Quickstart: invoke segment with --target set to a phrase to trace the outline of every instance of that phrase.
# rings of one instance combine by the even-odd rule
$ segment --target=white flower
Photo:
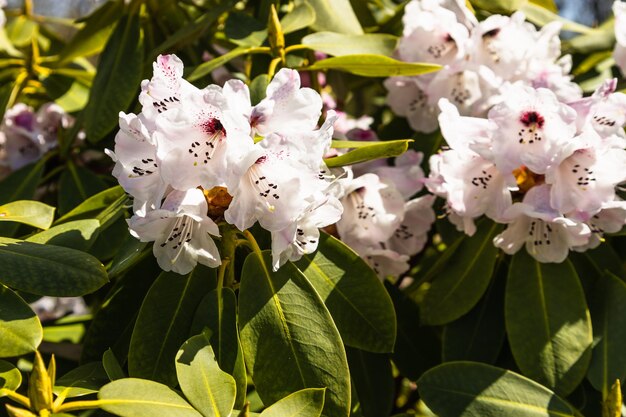
[[[626,74],[626,4],[619,0],[616,0],[613,4],[613,12],[615,16],[615,31],[616,43],[613,54],[616,63],[623,75]]]
[[[145,216],[135,215],[128,221],[131,233],[136,237],[145,242],[154,241],[153,252],[160,267],[166,271],[173,271],[180,274],[187,274],[199,263],[211,267],[216,267],[221,263],[220,256],[214,241],[209,235],[219,236],[219,230],[217,226],[207,215],[207,204],[202,191],[194,188],[184,192],[175,190],[168,195],[160,209],[148,211]]]
[[[382,280],[390,276],[396,277],[406,272],[410,268],[408,256],[400,254],[392,250],[379,248],[367,248],[360,255],[368,264],[380,278]]]
[[[563,216],[550,206],[550,186],[545,184],[534,187],[527,192],[522,203],[516,203],[508,209],[504,216],[510,219],[506,230],[494,238],[494,244],[508,254],[514,254],[525,244],[527,252],[540,262],[551,262],[560,263],[566,258],[570,249],[584,245],[588,242],[591,232],[590,228],[584,223]]]
[[[411,128],[417,131],[428,133],[435,131],[438,126],[436,116],[438,112],[436,105],[432,104],[425,90],[425,86],[421,82],[418,77],[408,77],[401,76],[388,78],[384,82],[384,86],[388,90],[387,101],[393,112],[400,116],[406,117]]]
[[[377,174],[381,181],[393,184],[396,189],[407,199],[421,191],[424,185],[424,173],[420,165],[423,159],[423,154],[410,149],[403,154],[395,158],[395,166],[380,166],[373,169],[373,173]]]
[[[389,240],[385,243],[385,247],[403,255],[413,256],[421,251],[426,243],[429,231],[435,220],[435,214],[432,205],[435,200],[435,195],[427,195],[411,200],[405,203],[405,212],[403,221],[393,234]]]

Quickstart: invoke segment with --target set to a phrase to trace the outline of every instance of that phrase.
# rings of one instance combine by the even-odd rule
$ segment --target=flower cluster
[[[189,272],[198,263],[213,267],[221,264],[220,255],[212,237],[220,236],[216,221],[223,220],[243,231],[256,223],[271,233],[273,264],[275,270],[288,260],[295,260],[317,248],[320,228],[336,222],[342,214],[342,205],[331,191],[332,177],[322,158],[330,147],[335,116],[330,111],[323,126],[317,128],[322,106],[321,98],[314,90],[300,87],[300,76],[295,70],[281,69],[268,85],[266,98],[252,107],[247,86],[239,80],[229,80],[221,87],[212,84],[200,90],[182,78],[184,64],[174,55],[163,55],[156,60],[152,79],[143,81],[139,100],[143,108],[139,115],[120,113],[120,130],[116,137],[115,150],[108,153],[116,162],[113,173],[127,192],[134,198],[134,215],[128,221],[131,233],[143,241],[154,241],[153,251],[161,268],[183,274]],[[222,201],[221,212],[212,206],[215,199]]]
[[[57,145],[57,134],[60,128],[68,128],[73,122],[73,118],[65,113],[61,107],[53,103],[44,104],[36,113],[33,108],[22,103],[18,103],[6,111],[3,122],[0,126],[0,177],[12,171],[20,168],[39,159],[44,154]]]
[[[615,18],[615,34],[616,42],[613,53],[614,59],[622,74],[622,75],[626,75],[626,3],[619,0],[616,0],[613,4],[612,8]]]
[[[552,90],[541,88],[536,89],[520,83],[511,84],[503,93],[503,101],[490,110],[486,119],[461,116],[455,106],[445,99],[441,100],[439,122],[449,148],[430,158],[431,173],[426,185],[432,192],[446,199],[450,220],[469,235],[475,232],[474,219],[484,214],[497,222],[508,224],[506,230],[494,239],[494,244],[510,254],[515,253],[525,244],[527,252],[541,262],[562,262],[570,250],[582,251],[599,245],[603,233],[620,231],[626,221],[626,203],[616,195],[616,187],[626,180],[626,138],[623,127],[626,122],[626,95],[615,92],[616,80],[608,80],[592,96],[564,104]]]
[[[417,77],[393,77],[386,80],[385,85],[388,91],[387,101],[394,113],[407,118],[410,125],[416,131],[431,132],[437,129],[438,99],[446,98],[457,107],[462,115],[484,117],[491,107],[503,100],[502,93],[510,83],[517,82],[537,88],[543,87],[552,90],[562,101],[574,101],[582,96],[581,88],[570,80],[571,56],[559,57],[561,53],[558,34],[561,26],[558,22],[549,23],[539,31],[531,24],[526,22],[523,12],[516,12],[512,16],[492,15],[479,23],[475,17],[467,8],[464,0],[413,0],[406,5],[403,34],[396,51],[397,58],[404,61],[430,62],[442,65],[443,69],[433,74],[428,74]]]

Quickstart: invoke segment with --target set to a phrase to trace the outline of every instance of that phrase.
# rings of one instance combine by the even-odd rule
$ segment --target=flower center
[[[532,144],[541,141],[543,137],[541,130],[543,128],[545,121],[544,117],[535,111],[527,111],[522,114],[519,120],[524,127],[518,131],[518,142],[521,144]]]

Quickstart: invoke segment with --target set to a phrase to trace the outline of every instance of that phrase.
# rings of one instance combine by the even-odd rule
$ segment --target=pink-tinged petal
[[[435,131],[438,126],[436,116],[438,112],[436,106],[430,103],[427,94],[415,78],[403,77],[392,77],[384,80],[384,86],[388,90],[387,101],[393,112],[400,116],[406,117],[408,122],[412,129],[421,132],[429,133]]]
[[[432,205],[435,199],[434,195],[427,195],[408,201],[405,205],[405,213],[403,221],[386,245],[390,249],[405,255],[412,256],[418,253],[423,249],[428,237],[428,233],[435,220],[435,214]]]

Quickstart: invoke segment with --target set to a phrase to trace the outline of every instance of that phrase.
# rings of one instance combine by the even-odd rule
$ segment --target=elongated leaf
[[[230,41],[239,46],[248,47],[260,47],[267,38],[268,32],[265,24],[248,14],[243,12],[234,12],[229,14],[226,20],[224,30],[226,35]]]
[[[612,49],[615,43],[615,30],[614,26],[615,20],[611,18],[608,19],[597,28],[592,29],[591,33],[586,33],[565,41],[563,43],[562,48],[564,52],[577,52],[587,54],[591,52]]]
[[[97,10],[88,17],[85,24],[72,38],[66,45],[59,55],[59,60],[58,65],[63,65],[70,62],[77,57],[94,55],[103,49],[122,11],[123,2],[117,1],[110,1],[105,3]]]
[[[347,348],[346,351],[351,374],[352,378],[352,382],[355,387],[363,417],[373,417],[386,416],[390,415],[394,400],[394,381],[389,354],[379,354],[366,352],[358,349],[351,348]]]
[[[349,0],[307,0],[315,10],[316,18],[312,28],[317,31],[328,31],[349,34],[362,34],[363,30],[353,10]]]
[[[175,364],[175,359],[178,349],[188,337],[192,319],[199,303],[204,296],[210,289],[210,275],[216,273],[214,269],[199,266],[191,273],[184,276],[171,272],[163,272],[154,283],[148,292],[140,309],[132,335],[128,360],[129,376],[145,378],[164,383],[171,386],[176,386],[177,382]]]
[[[533,381],[511,371],[484,364],[469,362],[450,362],[438,366],[426,372],[418,382],[420,396],[431,410],[440,417],[484,417],[488,416],[509,417],[582,417],[575,408],[548,389]]]
[[[554,21],[560,21],[563,25],[562,30],[586,34],[593,33],[593,29],[589,27],[569,20],[559,16],[559,15],[545,8],[531,2],[527,2],[520,7],[520,10],[524,12],[527,20],[539,26],[542,26]]]
[[[397,317],[397,338],[392,358],[400,373],[410,379],[415,380],[421,376],[423,372],[441,362],[440,340],[432,327],[421,326],[419,310],[416,304],[400,290],[389,283],[384,283],[393,301]]]
[[[103,387],[98,394],[100,407],[106,411],[124,417],[151,417],[156,416],[181,417],[203,417],[192,406],[174,391],[165,385],[152,381],[135,378],[126,378],[111,382]]]
[[[236,297],[233,291],[227,288],[222,288],[221,292],[217,289],[208,293],[200,303],[194,317],[191,328],[191,334],[198,334],[206,327],[212,332],[210,340],[217,362],[222,370],[233,376],[237,385],[237,396],[235,402],[235,408],[242,408],[245,402],[247,383],[247,377],[237,324],[237,304]]]
[[[232,376],[221,370],[217,362],[209,340],[210,335],[204,333],[192,337],[183,344],[176,357],[176,370],[181,389],[192,405],[206,417],[228,417],[235,403],[236,389],[235,381]]]
[[[122,379],[126,376],[120,364],[112,350],[108,349],[103,355],[102,362],[103,367],[107,375],[111,381]]]
[[[147,242],[142,242],[133,236],[128,234],[124,240],[123,244],[118,249],[109,267],[108,273],[111,278],[119,276],[138,263],[146,256],[151,256],[151,248],[149,247]]]
[[[489,363],[494,363],[498,356],[505,338],[504,309],[504,291],[507,270],[501,267],[490,287],[481,301],[467,314],[445,326],[442,339],[442,353],[444,361],[468,360]]]
[[[71,370],[56,381],[53,391],[58,395],[63,392],[69,398],[78,397],[95,393],[104,385],[110,381],[105,371],[101,362],[92,362],[80,366]]]
[[[306,1],[296,6],[291,12],[289,12],[280,21],[283,33],[288,34],[307,27],[315,23],[316,16],[315,9]]]
[[[82,203],[57,220],[57,223],[60,223],[72,220],[84,219],[85,218],[94,217],[103,210],[110,206],[126,194],[121,186],[115,186],[90,197]]]
[[[85,251],[89,249],[97,237],[100,226],[100,222],[95,219],[88,219],[84,220],[78,220],[65,223],[53,227],[48,230],[35,234],[27,238],[25,241],[42,244],[47,244],[66,247],[83,251]]]
[[[591,356],[591,345],[592,341],[591,322],[584,295],[577,275],[569,260],[559,264],[541,264],[529,256],[524,249],[514,256],[510,267],[505,298],[505,318],[510,347],[516,362],[523,373],[558,393],[569,394],[585,376]]]
[[[321,388],[308,388],[296,392],[282,399],[266,409],[260,415],[260,417],[317,417],[321,416],[324,404],[324,399],[325,389]]]
[[[603,394],[603,398],[607,396],[616,379],[623,380],[626,375],[626,359],[623,348],[626,344],[626,284],[608,271],[596,285],[590,305],[593,330],[594,343],[592,357],[587,376],[593,386]]]
[[[358,75],[369,77],[385,77],[405,75],[406,76],[423,74],[437,71],[441,68],[439,65],[426,63],[410,63],[396,60],[383,55],[365,54],[355,54],[353,55],[346,55],[329,58],[322,60],[316,62],[309,67],[301,68],[301,70],[328,70],[330,69],[343,71]]]
[[[0,357],[11,357],[26,354],[35,351],[41,342],[43,337],[43,329],[36,315],[24,300],[18,295],[5,286],[0,284]],[[4,374],[0,374],[0,382],[4,378]],[[6,385],[10,385],[10,382],[5,382]],[[0,384],[1,389],[6,387]]]
[[[21,371],[20,373],[19,369],[12,364],[6,361],[0,360],[0,397],[2,397],[2,390],[5,389],[11,391],[15,391],[20,387],[22,380]]]
[[[493,273],[498,250],[491,242],[500,229],[499,225],[495,223],[482,223],[475,235],[463,241],[445,266],[437,275],[420,306],[421,317],[424,324],[435,325],[445,324],[453,321],[470,311],[482,296],[487,288]]]
[[[33,198],[37,187],[41,179],[45,164],[46,158],[40,160],[36,163],[25,166],[7,176],[4,180],[0,181],[0,204],[5,204],[13,201],[22,200],[27,200]],[[13,236],[19,225],[15,223],[0,223],[0,236]]]
[[[316,253],[304,255],[296,264],[315,288],[331,314],[345,344],[353,347],[372,352],[391,352],[395,343],[396,331],[396,320],[392,301],[374,271],[355,253],[343,243],[331,236],[323,233]]]
[[[120,110],[125,110],[136,96],[138,86],[141,80],[143,69],[143,38],[138,15],[126,15],[120,20],[112,33],[100,58],[99,68],[94,79],[89,99],[84,111],[85,129],[88,141],[94,143],[100,140],[118,124],[118,114]]]
[[[413,141],[409,139],[398,140],[374,142],[366,146],[360,145],[353,150],[341,155],[335,157],[324,159],[328,167],[338,167],[381,158],[386,158],[400,155],[407,151],[409,143]]]
[[[243,269],[239,296],[240,332],[245,360],[252,373],[252,378],[259,395],[265,404],[271,404],[291,393],[304,388],[327,387],[323,417],[347,417],[349,413],[350,395],[350,386],[347,362],[340,336],[327,309],[317,293],[301,272],[290,263],[285,264],[276,272],[271,272],[271,252],[265,251],[262,258],[254,252],[247,256]]]
[[[53,222],[55,208],[46,204],[37,201],[19,200],[0,206],[0,221],[11,221],[26,224],[41,229],[48,229]]]
[[[4,118],[5,111],[9,103],[12,92],[14,87],[11,83],[8,83],[1,87],[0,88],[0,118]]]
[[[92,256],[77,250],[55,246],[38,244],[9,238],[0,238],[0,282],[13,288],[35,294],[57,296],[79,296],[95,291],[109,280],[102,264]]]
[[[367,34],[355,35],[330,32],[318,32],[306,36],[302,39],[302,43],[313,50],[320,51],[333,56],[340,56],[358,54],[372,54],[388,56],[392,54],[396,46],[397,41],[397,37],[389,34]]]
[[[73,163],[69,163],[61,175],[59,182],[59,192],[58,197],[59,213],[64,214],[79,205],[87,199],[105,190],[107,187],[103,180],[88,169],[74,165]]]
[[[231,60],[239,56],[245,55],[253,49],[246,46],[240,46],[224,54],[207,62],[203,63],[192,69],[190,73],[186,77],[188,81],[193,82],[207,75],[214,70],[224,65]]]

